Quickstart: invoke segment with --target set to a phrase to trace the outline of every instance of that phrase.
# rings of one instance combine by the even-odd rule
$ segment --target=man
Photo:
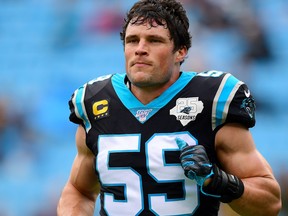
[[[136,3],[127,14],[121,35],[124,45],[126,64],[126,74],[117,74],[101,77],[89,82],[75,91],[69,103],[71,112],[70,120],[79,125],[76,135],[76,142],[78,153],[73,164],[70,177],[62,193],[58,207],[58,215],[93,215],[96,197],[100,196],[101,209],[98,213],[102,215],[146,215],[217,215],[220,201],[228,203],[237,212],[242,215],[277,215],[281,207],[279,186],[273,175],[269,165],[256,149],[248,128],[255,125],[254,100],[247,86],[230,74],[217,71],[209,71],[197,74],[193,72],[180,72],[180,66],[184,61],[191,44],[191,38],[188,30],[189,24],[185,11],[179,2],[172,0],[143,0]]]

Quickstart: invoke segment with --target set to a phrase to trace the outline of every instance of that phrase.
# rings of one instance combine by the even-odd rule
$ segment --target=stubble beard
[[[167,77],[156,76],[156,77],[150,74],[148,76],[147,73],[143,72],[145,75],[141,77],[137,77],[136,78],[137,74],[135,75],[127,74],[127,76],[131,84],[139,88],[159,88],[165,85],[169,80]]]

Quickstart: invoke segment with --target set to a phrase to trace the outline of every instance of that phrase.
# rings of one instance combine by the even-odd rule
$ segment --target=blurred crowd
[[[75,152],[74,137],[75,126],[68,122],[69,111],[67,102],[75,89],[90,79],[108,73],[124,72],[123,49],[119,36],[124,16],[128,9],[136,1],[132,0],[96,0],[83,1],[79,0],[45,0],[41,1],[25,0],[0,0],[0,152],[0,216],[56,216],[56,204],[64,184],[67,180]],[[188,13],[192,38],[192,48],[183,66],[183,70],[202,71],[212,69],[228,71],[247,83],[254,92],[257,103],[257,113],[260,119],[253,130],[260,149],[270,162],[281,185],[284,205],[281,215],[288,215],[288,174],[287,159],[284,152],[288,150],[286,140],[288,117],[286,111],[288,89],[284,79],[288,77],[287,67],[288,47],[288,2],[284,0],[182,0]]]

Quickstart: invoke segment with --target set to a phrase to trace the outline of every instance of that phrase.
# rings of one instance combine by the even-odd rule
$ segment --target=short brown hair
[[[154,21],[159,25],[165,26],[169,30],[171,38],[174,43],[174,52],[184,47],[188,50],[191,46],[191,36],[189,32],[189,20],[186,14],[186,12],[181,3],[175,0],[140,0],[134,4],[126,16],[122,31],[120,34],[121,39],[125,45],[126,30],[129,23],[141,25],[147,21],[152,27]]]

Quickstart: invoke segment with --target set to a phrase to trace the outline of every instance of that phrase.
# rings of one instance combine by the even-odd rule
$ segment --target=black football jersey
[[[179,150],[175,140],[178,137],[184,140],[190,145],[204,145],[211,163],[218,163],[214,147],[214,141],[217,130],[226,123],[238,122],[249,128],[255,125],[255,107],[254,100],[247,86],[230,74],[217,71],[208,71],[203,73],[187,72],[182,72],[178,80],[159,96],[145,106],[132,94],[127,84],[126,74],[117,74],[100,77],[89,82],[75,91],[69,103],[71,112],[70,119],[74,123],[83,125],[86,131],[86,144],[95,155],[95,162],[96,172],[99,176],[101,187],[100,199],[101,203],[100,215],[134,216],[139,215],[199,215],[203,216],[216,215],[219,209],[219,202],[216,198],[202,194],[197,186],[196,182],[185,177],[179,158]]]

